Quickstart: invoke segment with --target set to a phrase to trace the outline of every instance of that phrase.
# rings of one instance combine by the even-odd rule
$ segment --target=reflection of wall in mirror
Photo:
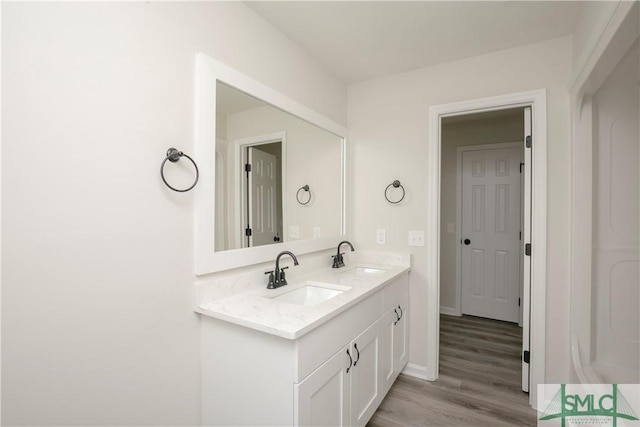
[[[214,249],[217,251],[228,249],[229,245],[229,237],[226,224],[228,223],[228,214],[227,209],[228,205],[227,196],[227,176],[228,141],[221,138],[216,138],[215,163],[215,236]]]
[[[287,224],[284,224],[283,241],[314,239],[314,229],[320,230],[320,237],[341,235],[341,206],[342,198],[341,167],[342,163],[341,138],[271,106],[265,106],[241,112],[227,115],[225,123],[219,126],[217,135],[222,136],[222,129],[226,130],[224,135],[231,145],[237,139],[260,136],[277,132],[286,132],[287,143],[286,154],[287,170],[286,197],[285,201]],[[229,230],[239,230],[239,225],[234,223],[236,216],[233,195],[236,190],[227,189],[227,221]],[[227,155],[227,183],[238,182],[235,176],[240,160],[235,157],[235,150],[229,149]],[[314,196],[308,205],[302,206],[296,200],[296,192],[302,185],[309,185]],[[293,240],[288,233],[289,226],[297,226],[299,230],[299,237]],[[222,118],[219,114],[218,121]]]

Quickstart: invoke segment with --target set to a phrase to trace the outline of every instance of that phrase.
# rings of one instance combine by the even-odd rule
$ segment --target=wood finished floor
[[[521,328],[516,324],[469,316],[455,317],[442,315],[440,323],[440,373],[437,382],[428,382],[401,374],[370,421],[367,427],[426,426],[536,426],[537,413],[528,406],[528,394],[521,391],[521,367],[520,363],[521,341]]]

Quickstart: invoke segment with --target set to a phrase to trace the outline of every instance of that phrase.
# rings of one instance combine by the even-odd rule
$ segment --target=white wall
[[[346,88],[323,72],[310,57],[239,2],[39,3],[2,3],[2,184],[2,327],[2,425],[195,425],[199,424],[199,317],[192,312],[191,285],[194,280],[193,195],[170,192],[160,180],[159,167],[167,148],[173,145],[189,154],[193,151],[195,53],[201,51],[247,74],[342,124],[346,122]]]
[[[517,109],[515,113],[510,115],[477,119],[472,118],[461,122],[457,121],[443,120],[441,131],[441,213],[440,273],[440,303],[442,307],[452,308],[456,307],[456,253],[459,242],[456,238],[456,230],[459,226],[456,216],[457,212],[457,147],[522,141],[524,136],[524,122],[522,109]],[[446,224],[453,224],[453,232],[448,232]]]
[[[548,106],[548,183],[547,314],[547,382],[563,382],[569,373],[568,318],[569,195],[570,173],[568,168],[570,148],[569,106],[566,86],[571,70],[571,38],[567,37],[426,68],[349,86],[349,124],[351,145],[351,177],[355,196],[354,209],[354,242],[359,249],[410,250],[414,258],[411,275],[410,362],[425,367],[427,355],[426,341],[427,331],[426,301],[427,287],[438,286],[425,280],[427,262],[425,248],[407,247],[407,230],[426,230],[426,210],[435,208],[427,200],[426,164],[428,131],[428,111],[430,106],[529,90],[546,89]],[[394,179],[400,179],[407,190],[407,196],[401,205],[390,205],[384,200],[383,189]],[[375,228],[386,228],[387,244],[381,247],[375,243]]]

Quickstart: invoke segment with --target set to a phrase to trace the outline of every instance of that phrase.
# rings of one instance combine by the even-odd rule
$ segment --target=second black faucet
[[[348,241],[343,241],[338,244],[337,250],[337,254],[333,257],[333,263],[332,268],[340,268],[345,266],[343,256],[345,254],[340,252],[340,248],[343,244],[347,244],[349,245],[352,252],[355,250],[352,244]]]

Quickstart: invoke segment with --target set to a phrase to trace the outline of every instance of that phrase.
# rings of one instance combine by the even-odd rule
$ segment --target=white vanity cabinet
[[[406,364],[408,359],[408,346],[407,342],[408,338],[407,322],[408,316],[408,281],[405,276],[404,278],[400,278],[389,285],[383,291],[383,306],[384,314],[380,322],[380,327],[382,350],[382,371],[383,393],[386,394],[400,372]]]
[[[345,347],[341,349],[319,368],[294,387],[295,405],[294,424],[302,426],[364,426],[373,414],[381,401],[381,366],[379,362],[380,352],[378,325],[377,321]]]
[[[228,425],[363,426],[367,423],[407,360],[406,324],[408,293],[408,274],[405,272],[349,308],[297,339],[288,339],[203,315],[201,324],[202,418],[202,425]],[[405,315],[390,317],[399,304]]]
[[[382,400],[380,360],[380,337],[378,331],[378,321],[367,329],[301,382],[294,386],[294,395],[297,399],[295,406],[294,424],[302,426],[364,426],[371,417]]]
[[[300,383],[294,385],[294,417],[296,425],[307,426],[345,426],[350,424],[351,386],[349,373],[352,362],[351,355],[346,353],[350,350],[350,346],[342,349]]]

